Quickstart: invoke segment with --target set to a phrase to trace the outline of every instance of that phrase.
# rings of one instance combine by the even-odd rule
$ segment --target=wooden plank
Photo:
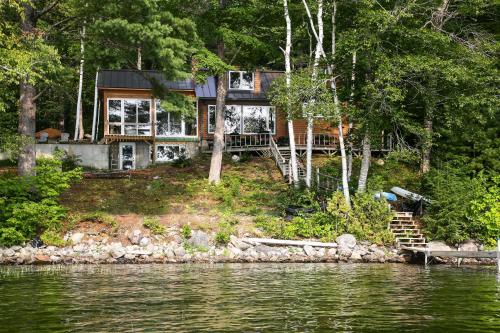
[[[314,247],[318,247],[335,248],[338,246],[337,243],[326,243],[314,241],[305,241],[283,240],[277,239],[255,238],[243,238],[242,240],[246,242],[255,243],[275,245],[279,245],[300,246],[304,246],[308,245]]]
[[[497,252],[495,251],[430,251],[428,252],[430,256],[439,257],[446,257],[467,258],[497,258]]]

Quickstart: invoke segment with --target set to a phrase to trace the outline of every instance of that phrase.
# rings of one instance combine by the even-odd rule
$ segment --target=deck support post
[[[429,251],[427,248],[424,253],[424,265],[426,269],[429,263],[428,258],[429,260],[428,256],[429,258]]]
[[[500,274],[500,238],[498,238],[497,241],[497,273]]]

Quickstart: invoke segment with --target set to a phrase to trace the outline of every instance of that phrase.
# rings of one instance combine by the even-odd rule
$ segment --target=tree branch
[[[43,9],[37,12],[35,16],[36,19],[38,19],[53,9],[61,0],[54,0],[53,2]]]

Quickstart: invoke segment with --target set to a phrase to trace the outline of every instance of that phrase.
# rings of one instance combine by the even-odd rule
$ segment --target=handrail
[[[257,147],[264,147],[269,145],[269,138],[272,136],[268,133],[260,133],[256,134],[225,134],[224,138],[225,140],[225,145],[226,149],[229,148],[234,148]]]

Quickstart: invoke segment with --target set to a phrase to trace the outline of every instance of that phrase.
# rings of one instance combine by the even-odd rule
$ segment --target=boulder
[[[329,248],[326,253],[327,256],[330,257],[334,257],[337,253],[337,249],[335,248]]]
[[[242,251],[244,251],[251,247],[251,244],[249,244],[240,239],[233,235],[230,235],[230,243],[235,247]]]
[[[11,248],[10,248],[3,250],[3,256],[6,257],[13,257],[15,255],[15,251]]]
[[[134,229],[136,230],[133,230],[132,234],[128,236],[130,242],[135,245],[139,244],[140,241],[142,237],[141,236],[142,231],[138,229]]]
[[[59,256],[51,255],[53,256],[49,256],[51,257],[49,258],[52,263],[57,263],[61,261],[61,257]]]
[[[357,250],[356,250],[351,253],[350,259],[354,261],[358,261],[362,260],[362,258],[361,253]]]
[[[147,237],[142,237],[139,242],[139,245],[143,247],[144,247],[148,246],[151,242],[149,238]]]
[[[69,238],[70,241],[74,244],[78,244],[83,240],[84,234],[82,233],[73,233]]]
[[[340,247],[338,250],[338,255],[342,258],[349,258],[351,255],[352,254],[352,250],[350,248],[346,247]]]
[[[427,247],[432,251],[451,251],[455,249],[453,249],[445,243],[441,241],[430,241]]]
[[[254,247],[254,249],[257,253],[267,255],[273,252],[274,250],[275,249],[271,247],[266,245],[258,245]]]
[[[458,250],[463,251],[478,251],[479,249],[478,245],[472,240],[468,240],[463,243],[460,244],[458,248]]]
[[[356,246],[356,239],[354,235],[350,234],[345,234],[338,236],[336,239],[336,243],[338,244],[339,248],[342,247],[346,247],[352,249]]]
[[[316,252],[313,247],[309,245],[305,245],[303,248],[303,249],[307,256],[311,257],[315,256]]]
[[[178,247],[177,247],[173,249],[173,253],[174,253],[176,257],[184,257],[184,256],[186,253],[185,249],[181,246],[180,246]]]
[[[41,263],[49,263],[51,261],[49,256],[42,254],[37,254],[35,257],[36,262]]]
[[[126,253],[125,247],[124,249],[121,244],[113,243],[113,244],[109,252],[114,259],[117,259],[123,257]]]
[[[191,236],[188,241],[189,244],[193,246],[198,247],[208,248],[209,244],[209,238],[208,234],[200,230],[196,230],[192,232]]]

